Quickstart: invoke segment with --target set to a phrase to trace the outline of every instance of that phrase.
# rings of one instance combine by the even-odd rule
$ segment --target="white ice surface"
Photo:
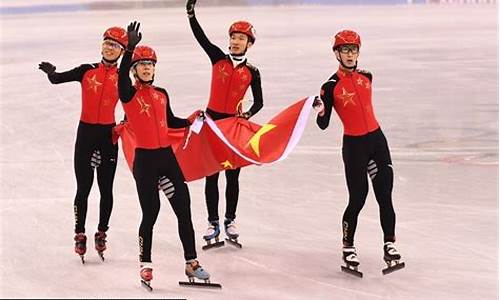
[[[318,93],[321,85],[337,68],[330,47],[331,36],[343,27],[358,30],[363,40],[359,66],[374,72],[374,108],[391,147],[395,171],[393,199],[397,215],[397,244],[408,267],[402,271],[382,277],[382,236],[376,202],[371,191],[359,220],[356,242],[365,278],[358,279],[340,272],[341,219],[347,200],[340,149],[342,130],[335,115],[327,132],[319,131],[312,117],[300,144],[288,159],[271,167],[248,167],[241,172],[238,219],[243,250],[228,247],[207,252],[200,250],[206,218],[202,181],[189,183],[199,260],[212,275],[212,281],[223,283],[222,291],[182,288],[176,282],[184,279],[182,249],[177,235],[175,215],[164,200],[154,234],[153,259],[155,266],[154,293],[150,294],[139,286],[137,233],[141,215],[134,182],[121,154],[114,187],[115,202],[109,230],[105,264],[100,262],[90,243],[85,267],[73,252],[73,200],[76,187],[72,162],[74,141],[80,110],[80,89],[77,83],[53,86],[36,66],[41,60],[51,61],[62,71],[86,62],[98,62],[101,33],[106,27],[141,20],[144,42],[155,47],[159,55],[156,83],[169,91],[174,112],[183,117],[206,104],[210,77],[210,62],[192,36],[183,8],[1,16],[0,197],[0,296],[5,298],[22,297],[59,298],[77,297],[227,299],[498,299],[498,57],[497,7],[493,5],[439,6],[295,6],[232,8],[202,7],[197,8],[198,19],[213,42],[226,48],[228,24],[237,19],[248,19],[256,26],[259,38],[247,57],[262,71],[265,108],[253,119],[262,123],[296,99]],[[97,226],[99,193],[95,183],[89,201],[86,232],[91,236]],[[224,200],[218,211],[223,215]]]

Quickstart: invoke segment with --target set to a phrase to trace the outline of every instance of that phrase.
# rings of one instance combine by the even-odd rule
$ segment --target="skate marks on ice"
[[[260,269],[277,274],[281,276],[292,278],[301,282],[305,282],[306,281],[315,284],[321,285],[326,287],[333,288],[347,292],[351,294],[351,295],[356,294],[356,295],[368,297],[368,299],[384,299],[385,297],[372,293],[361,291],[357,289],[353,288],[347,288],[344,286],[336,285],[329,282],[322,281],[313,279],[314,278],[296,275],[290,272],[285,273],[278,269],[274,268],[268,266],[243,257],[236,257],[235,259],[243,262],[253,266]]]

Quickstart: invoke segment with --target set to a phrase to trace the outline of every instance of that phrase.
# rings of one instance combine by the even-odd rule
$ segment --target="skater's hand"
[[[317,96],[316,96],[313,102],[313,107],[320,117],[324,115],[324,104],[322,100]]]
[[[139,43],[142,38],[142,33],[139,32],[140,23],[136,21],[130,23],[127,29],[128,40],[128,44],[127,48],[132,51],[138,43]]]
[[[200,110],[199,110],[197,114],[197,117],[196,118],[202,121],[205,121],[206,117],[204,111]]]
[[[51,74],[55,72],[56,68],[55,66],[48,62],[41,62],[39,65],[39,69],[46,73],[47,74]]]
[[[246,119],[247,121],[251,116],[251,112],[247,111],[249,112],[245,112],[239,113],[238,112],[237,117]]]
[[[186,10],[189,17],[195,16],[193,15],[195,14],[194,10],[196,3],[197,0],[187,0],[186,5]]]

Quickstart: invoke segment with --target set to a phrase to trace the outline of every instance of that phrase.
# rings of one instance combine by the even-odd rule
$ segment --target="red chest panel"
[[[135,85],[137,90],[131,101],[123,104],[124,109],[128,120],[136,136],[137,148],[154,149],[164,147],[168,147],[170,144],[168,137],[168,127],[166,115],[167,102],[168,100],[165,94],[156,90],[151,85]]]
[[[372,92],[370,79],[359,72],[346,73],[340,70],[337,72],[338,80],[333,92],[334,98],[334,107],[340,118],[344,127],[344,134],[355,136],[363,135],[376,130],[379,126],[374,114],[371,98]]]
[[[243,98],[252,80],[252,75],[247,66],[245,65],[239,65],[234,68],[232,62],[228,59],[224,59],[213,65],[210,97],[208,105],[208,108],[217,112],[231,114],[236,114],[238,104]]]
[[[117,69],[115,66],[107,68],[101,63],[97,68],[86,71],[81,81],[82,95],[82,108],[80,120],[87,123],[94,124],[111,124],[115,123],[115,108],[118,101],[118,89],[117,84],[118,78]]]

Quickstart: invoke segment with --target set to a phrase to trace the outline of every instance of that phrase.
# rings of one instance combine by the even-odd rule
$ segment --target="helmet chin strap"
[[[337,58],[337,59],[343,68],[344,68],[350,71],[353,71],[357,69],[357,59],[355,65],[352,67],[346,66],[342,61],[342,60]]]
[[[107,63],[110,64],[116,64],[120,56],[119,55],[116,59],[112,60],[110,60],[106,59],[103,55],[102,60],[102,61]]]

